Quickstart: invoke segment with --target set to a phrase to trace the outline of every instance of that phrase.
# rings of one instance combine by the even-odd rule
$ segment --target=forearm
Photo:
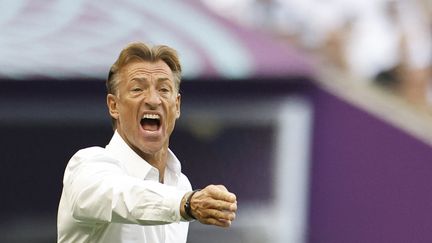
[[[157,182],[141,180],[123,175],[114,169],[102,171],[97,171],[93,168],[86,168],[74,174],[73,178],[66,179],[64,187],[73,217],[79,221],[90,222],[108,222],[142,224],[162,224],[174,222],[178,222],[181,218],[179,209],[181,200],[186,191],[179,190],[174,187],[164,185]]]

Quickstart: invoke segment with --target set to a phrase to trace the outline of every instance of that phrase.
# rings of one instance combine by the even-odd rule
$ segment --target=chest
[[[147,226],[128,224],[121,224],[111,223],[100,229],[100,240],[97,242],[112,243],[122,243],[186,243],[189,223],[185,222],[178,223],[174,223],[163,225]]]

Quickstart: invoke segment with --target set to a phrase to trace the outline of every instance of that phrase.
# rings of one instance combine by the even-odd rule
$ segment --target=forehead
[[[124,74],[126,75],[127,79],[132,79],[135,77],[141,77],[154,76],[168,78],[173,81],[173,74],[171,70],[167,64],[161,60],[159,60],[154,62],[146,61],[136,61],[126,64],[123,70],[124,70]]]

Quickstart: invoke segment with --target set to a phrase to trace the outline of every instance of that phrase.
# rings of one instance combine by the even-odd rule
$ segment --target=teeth
[[[142,118],[143,119],[160,119],[160,116],[157,114],[144,114]]]

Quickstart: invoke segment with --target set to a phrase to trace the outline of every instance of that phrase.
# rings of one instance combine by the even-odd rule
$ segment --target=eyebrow
[[[135,77],[130,80],[130,81],[145,82],[149,80],[145,77]],[[162,82],[167,81],[174,82],[174,81],[167,77],[161,77],[156,80],[158,82]]]
[[[139,78],[135,77],[130,80],[131,81],[143,82],[147,81],[147,78],[143,77],[144,78]]]
[[[166,77],[162,77],[157,79],[158,82],[165,81],[172,81],[170,78]]]

